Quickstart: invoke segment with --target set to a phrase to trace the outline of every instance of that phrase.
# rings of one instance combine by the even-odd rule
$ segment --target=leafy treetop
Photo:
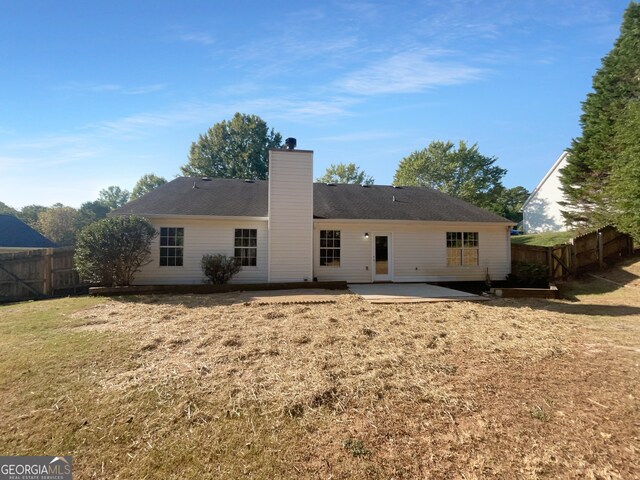
[[[100,191],[99,194],[98,201],[105,205],[111,210],[121,207],[129,201],[130,194],[128,190],[122,189],[118,186],[109,186],[109,187]]]
[[[497,158],[481,155],[476,144],[469,148],[464,141],[460,141],[457,149],[451,141],[432,141],[427,148],[414,152],[400,162],[394,177],[394,184],[409,186],[428,186],[481,207],[493,210],[495,205],[504,189],[501,183],[502,177],[506,174],[506,170],[495,165]]]
[[[167,183],[167,181],[164,177],[160,177],[152,173],[150,173],[142,176],[138,181],[134,187],[131,193],[130,199],[134,200],[140,197],[158,187]]]
[[[189,176],[201,176],[223,178],[258,179],[267,179],[268,171],[268,151],[272,148],[279,148],[283,145],[281,135],[268,127],[265,121],[255,115],[236,113],[231,120],[217,123],[191,145],[188,163],[181,167],[182,174]]]
[[[337,165],[332,164],[327,168],[324,175],[316,179],[317,182],[328,183],[357,184],[373,185],[374,181],[373,177],[369,176],[354,163],[345,164],[341,163],[335,164]]]

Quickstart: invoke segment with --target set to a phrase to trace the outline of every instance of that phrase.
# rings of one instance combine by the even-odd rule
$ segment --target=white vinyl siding
[[[269,195],[269,282],[312,281],[313,256],[312,247],[313,215],[312,152],[301,150],[286,151],[282,150],[270,150]]]
[[[372,250],[373,232],[389,232],[392,238],[392,263],[391,280],[395,282],[455,281],[485,281],[487,272],[492,280],[503,280],[510,272],[510,246],[509,229],[506,224],[461,223],[447,222],[406,222],[394,221],[364,222],[356,221],[336,222],[324,221],[315,222],[314,233],[314,275],[319,281],[342,280],[354,283],[367,283],[372,281],[372,271],[373,265]],[[478,265],[447,266],[447,232],[453,231],[478,232]],[[339,267],[324,267],[319,264],[319,250],[320,230],[336,229],[341,231],[341,262]],[[365,238],[365,233],[369,233],[369,239]]]
[[[559,203],[567,199],[562,190],[562,185],[560,179],[561,170],[566,167],[568,159],[568,153],[564,152],[556,161],[552,167],[531,195],[523,205],[523,230],[527,233],[539,233],[546,232],[563,231],[567,229],[565,221],[561,211],[564,208]]]
[[[267,282],[267,250],[268,244],[267,221],[249,220],[228,220],[148,218],[157,230],[163,227],[174,227],[179,226],[184,228],[184,254],[182,266],[168,267],[159,267],[160,240],[159,235],[154,241],[151,248],[152,254],[150,263],[142,268],[136,275],[133,283],[139,285],[170,284],[198,284],[205,283],[200,264],[201,259],[204,254],[222,254],[233,257],[235,253],[235,229],[255,229],[257,234],[256,254],[257,258],[256,266],[245,266],[231,279],[230,283],[258,283]]]

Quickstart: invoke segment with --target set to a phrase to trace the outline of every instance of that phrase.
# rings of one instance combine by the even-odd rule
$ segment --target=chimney
[[[297,145],[297,140],[294,138],[290,137],[285,140],[285,149],[289,150],[293,150],[295,149]]]
[[[313,151],[294,149],[297,141],[293,138],[286,138],[284,149],[270,149],[269,156],[268,227],[269,231],[268,248],[268,282],[290,282],[311,281],[313,276]]]

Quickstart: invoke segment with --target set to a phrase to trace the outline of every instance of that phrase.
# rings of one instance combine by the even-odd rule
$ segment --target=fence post
[[[43,295],[51,295],[52,291],[53,279],[52,280],[53,272],[52,266],[53,258],[53,249],[49,248],[45,250],[45,255],[42,256],[42,266],[43,270],[44,282]]]
[[[598,230],[597,234],[598,246],[598,259],[600,268],[604,268],[604,248],[602,231]]]
[[[546,247],[546,251],[548,270],[548,274],[550,281],[554,281],[553,263],[553,259],[552,252],[553,247]]]

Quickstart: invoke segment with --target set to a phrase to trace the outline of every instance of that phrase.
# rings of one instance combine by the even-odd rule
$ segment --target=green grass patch
[[[0,414],[4,420],[0,434],[0,451],[13,455],[44,455],[54,451],[73,455],[77,432],[92,414],[88,413],[95,408],[95,374],[105,369],[110,362],[126,363],[130,360],[123,353],[131,342],[122,335],[83,329],[83,320],[71,316],[75,312],[109,300],[84,297],[25,302],[0,307]]]
[[[566,243],[575,235],[575,232],[548,232],[546,233],[542,233],[526,235],[512,236],[510,241],[514,244],[523,244],[537,246],[551,246]]]

